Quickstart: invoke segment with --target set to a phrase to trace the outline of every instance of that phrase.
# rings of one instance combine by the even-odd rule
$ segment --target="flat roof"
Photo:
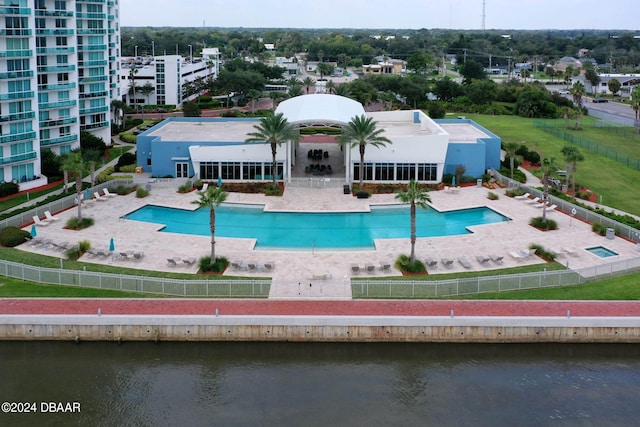
[[[382,135],[390,139],[397,137],[418,136],[433,135],[433,132],[427,127],[422,128],[421,124],[405,121],[390,121],[376,120],[377,127],[385,130]]]
[[[449,141],[454,143],[461,142],[475,143],[478,138],[489,138],[489,135],[480,129],[468,123],[438,123],[450,136]]]
[[[254,126],[258,121],[241,120],[237,121],[231,120],[205,120],[201,121],[175,121],[171,120],[159,128],[147,134],[150,136],[159,136],[165,141],[202,142],[244,142],[248,133],[255,131]]]

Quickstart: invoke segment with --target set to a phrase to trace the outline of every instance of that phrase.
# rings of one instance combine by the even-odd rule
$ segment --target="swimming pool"
[[[301,249],[306,248],[326,249],[331,248],[374,248],[374,239],[395,238],[410,238],[410,214],[408,206],[372,207],[370,212],[297,213],[293,212],[263,212],[263,206],[252,207],[243,205],[224,204],[216,209],[216,236],[236,238],[257,238],[255,249],[276,248]],[[444,212],[439,212],[433,209],[418,209],[416,219],[418,237],[429,237],[469,234],[468,226],[508,221],[506,217],[488,208],[476,208]],[[209,209],[200,208],[194,211],[152,205],[148,205],[126,215],[124,219],[156,223],[166,225],[161,231],[174,233],[210,236],[209,219]]]
[[[597,256],[601,258],[605,258],[617,256],[619,254],[605,247],[601,246],[598,246],[596,247],[587,248],[586,250]]]

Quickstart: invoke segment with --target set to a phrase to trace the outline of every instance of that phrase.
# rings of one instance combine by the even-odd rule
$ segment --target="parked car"
[[[595,103],[607,103],[608,101],[607,99],[603,98],[594,98],[592,102]]]

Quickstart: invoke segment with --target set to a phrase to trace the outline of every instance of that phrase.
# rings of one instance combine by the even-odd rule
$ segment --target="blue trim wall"
[[[228,118],[172,117],[164,120],[146,131],[143,132],[137,136],[137,165],[143,168],[144,172],[149,172],[155,177],[175,176],[175,167],[176,163],[180,163],[187,162],[189,166],[188,176],[193,176],[195,172],[192,168],[192,163],[189,151],[189,147],[198,145],[201,146],[220,146],[245,145],[244,141],[227,141],[223,142],[209,141],[175,141],[163,140],[158,136],[149,134],[171,122],[235,122],[243,121],[258,122],[260,119],[252,118]],[[175,158],[187,159],[185,160],[171,160]],[[151,167],[148,162],[151,159]]]
[[[478,138],[477,143],[467,142],[457,142],[452,138],[449,143],[445,160],[444,171],[445,174],[455,174],[455,170],[458,165],[464,165],[466,169],[465,175],[476,177],[480,177],[488,168],[499,169],[500,163],[501,138],[477,123],[470,119],[436,119],[435,122],[439,124],[456,124],[465,123],[475,127],[486,134],[488,137]]]

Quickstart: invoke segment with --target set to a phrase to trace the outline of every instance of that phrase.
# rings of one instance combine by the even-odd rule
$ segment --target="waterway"
[[[134,343],[0,342],[0,402],[34,402],[37,408],[36,413],[0,413],[0,425],[165,426],[296,426],[392,426],[542,426],[615,426],[636,424],[640,416],[640,345],[548,345],[385,344],[237,343]],[[42,402],[79,403],[80,413],[42,413]]]

